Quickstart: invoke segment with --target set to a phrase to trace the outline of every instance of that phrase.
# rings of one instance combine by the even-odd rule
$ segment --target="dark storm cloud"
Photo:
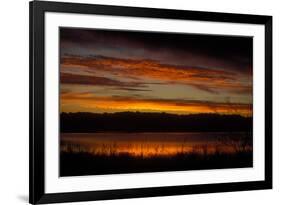
[[[128,54],[127,58],[143,58],[144,56],[154,58],[158,60],[163,60],[163,63],[168,62],[176,64],[188,64],[190,66],[197,64],[200,66],[211,67],[215,66],[219,68],[238,71],[244,73],[251,74],[252,70],[252,53],[253,43],[251,37],[236,37],[230,36],[182,34],[151,32],[135,32],[104,30],[76,29],[66,28],[60,28],[60,34],[62,46],[69,44],[73,45],[74,43],[78,47],[91,49],[93,48],[97,51],[103,52],[105,50],[113,55],[119,55],[117,53]]]
[[[90,85],[110,86],[115,86],[121,89],[123,87],[127,89],[130,89],[127,87],[136,87],[145,88],[146,86],[140,83],[136,82],[123,82],[104,77],[93,76],[85,75],[74,74],[66,73],[61,73],[60,76],[60,83],[65,84],[71,84]]]

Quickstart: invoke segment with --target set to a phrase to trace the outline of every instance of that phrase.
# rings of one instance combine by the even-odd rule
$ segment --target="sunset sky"
[[[208,113],[237,114],[248,116],[252,116],[252,50],[253,46],[251,37],[233,37],[206,35],[178,34],[168,33],[122,31],[67,28],[60,28],[60,106],[61,112],[96,112],[94,113],[133,111],[148,112],[163,112],[181,114]]]

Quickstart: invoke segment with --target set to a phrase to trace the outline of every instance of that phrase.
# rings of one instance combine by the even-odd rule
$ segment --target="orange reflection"
[[[184,144],[180,143],[167,143],[157,144],[146,142],[148,143],[133,143],[129,142],[121,143],[101,143],[89,145],[82,143],[78,145],[72,144],[69,142],[64,142],[61,147],[61,151],[72,152],[88,152],[94,155],[105,155],[109,156],[113,155],[116,156],[121,155],[140,156],[144,157],[165,156],[172,156],[186,154],[206,155],[210,154],[225,153],[236,153],[236,148],[232,145],[227,146],[225,145],[219,145],[215,143],[211,143],[206,144],[202,143]],[[248,146],[245,151],[252,151],[252,147]]]
[[[91,137],[86,137],[81,134],[77,134],[61,133],[61,151],[68,152],[86,152],[95,155],[102,155],[113,156],[124,155],[148,157],[163,156],[170,156],[192,154],[201,155],[229,153],[235,153],[239,152],[252,151],[252,144],[245,144],[243,138],[237,140],[233,143],[228,143],[227,141],[211,140],[194,140],[180,139],[176,137],[176,134],[170,134],[168,138],[159,139],[155,141],[157,133],[151,134],[146,134],[150,138],[139,138],[145,133],[137,134],[123,133],[123,136],[127,136],[129,139],[125,139],[113,133],[95,133],[91,134]],[[178,135],[184,134],[183,132]],[[100,136],[98,138],[94,136]]]

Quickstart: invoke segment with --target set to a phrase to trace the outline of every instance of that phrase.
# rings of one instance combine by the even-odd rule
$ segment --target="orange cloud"
[[[209,92],[218,92],[222,90],[234,93],[252,93],[252,83],[243,83],[239,80],[242,77],[233,72],[217,69],[199,68],[166,64],[162,64],[156,61],[144,59],[142,60],[134,60],[128,59],[112,58],[101,56],[84,57],[74,56],[64,56],[61,61],[61,72],[66,71],[70,68],[77,67],[89,73],[95,73],[98,71],[107,72],[113,75],[134,79],[139,79],[143,78],[148,79],[164,81],[167,83],[174,83],[187,85],[195,87],[198,89]],[[247,78],[251,80],[253,78],[249,75]]]
[[[236,114],[244,116],[252,116],[252,104],[230,103],[220,103],[201,101],[178,100],[176,99],[171,100],[167,99],[142,99],[126,97],[105,97],[95,96],[91,93],[80,93],[66,92],[61,94],[61,112],[67,112],[66,107],[71,106],[71,110],[74,111],[76,106],[78,112],[82,107],[85,110],[94,112],[100,110],[106,110],[107,112],[126,111],[164,112],[182,114],[209,113],[232,114]]]

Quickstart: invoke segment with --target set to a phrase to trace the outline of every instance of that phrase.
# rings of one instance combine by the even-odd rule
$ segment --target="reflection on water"
[[[250,133],[233,132],[231,133],[218,132],[200,133],[188,133],[184,132],[182,133],[61,133],[61,151],[70,152],[87,152],[96,155],[118,155],[123,154],[146,157],[168,155],[173,155],[189,153],[203,154],[220,153],[230,153],[242,151],[252,151],[252,138]]]

